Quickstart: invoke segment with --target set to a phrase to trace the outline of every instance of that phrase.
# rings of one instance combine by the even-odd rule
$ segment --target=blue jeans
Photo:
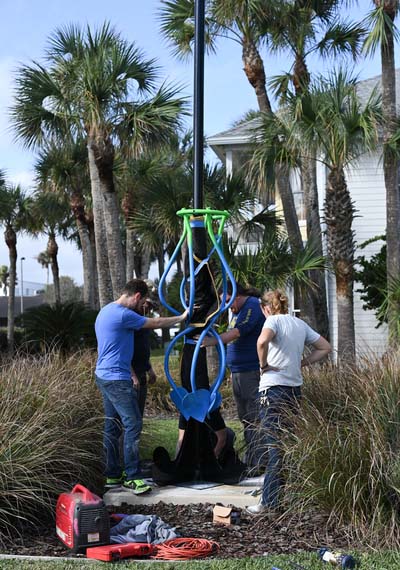
[[[281,441],[283,432],[290,429],[290,416],[297,413],[301,396],[301,387],[275,386],[260,393],[260,413],[261,433],[263,452],[267,454],[266,470],[263,485],[261,504],[274,508],[278,506],[280,491],[283,485],[282,472],[282,463],[283,455],[281,447]]]
[[[130,380],[103,380],[96,376],[96,383],[102,394],[105,418],[104,431],[105,467],[105,477],[116,478],[121,477],[122,470],[120,456],[119,441],[124,428],[123,448],[124,452],[124,468],[127,480],[140,478],[139,441],[142,428],[142,419],[139,408],[137,391]]]

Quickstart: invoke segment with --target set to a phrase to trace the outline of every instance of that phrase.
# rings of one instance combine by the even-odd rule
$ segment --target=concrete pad
[[[110,490],[104,494],[103,499],[107,506],[113,506],[118,507],[124,504],[133,505],[152,505],[159,502],[170,503],[178,505],[183,505],[195,503],[220,503],[226,506],[231,505],[240,508],[258,503],[260,497],[257,493],[262,485],[263,477],[244,480],[239,484],[235,485],[206,484],[188,483],[187,486],[164,486],[160,487],[153,485],[153,490],[149,493],[142,495],[136,495],[131,491],[120,487]],[[151,480],[145,480],[152,484]],[[207,485],[216,485],[211,487]],[[199,486],[204,488],[198,489]]]

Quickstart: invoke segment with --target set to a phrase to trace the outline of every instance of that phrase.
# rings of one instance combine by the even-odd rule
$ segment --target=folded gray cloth
[[[132,543],[130,542],[143,543],[159,544],[169,540],[181,536],[177,533],[175,528],[171,527],[155,515],[127,515],[116,525],[110,529],[110,539],[111,543]]]

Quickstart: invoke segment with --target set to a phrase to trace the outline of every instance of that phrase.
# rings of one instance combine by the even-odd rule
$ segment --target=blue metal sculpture
[[[175,337],[169,345],[166,351],[164,365],[166,376],[172,388],[171,397],[177,408],[187,420],[191,417],[203,423],[207,415],[221,405],[221,398],[219,388],[224,378],[226,362],[225,353],[222,341],[214,328],[214,324],[222,313],[229,309],[236,295],[236,283],[224,256],[221,243],[224,226],[229,214],[228,212],[208,209],[182,209],[176,213],[183,218],[183,234],[174,252],[160,281],[159,288],[160,301],[171,313],[181,313],[169,305],[163,293],[168,275],[185,241],[187,243],[189,274],[182,278],[180,289],[180,297],[183,308],[189,311],[189,325]],[[217,308],[201,323],[192,322],[195,307],[196,277],[210,262],[212,257],[218,264],[222,282],[221,293]],[[219,360],[218,375],[208,390],[196,386],[196,368],[200,349],[203,340],[208,334],[216,337]],[[177,386],[170,373],[169,360],[175,345],[183,336],[186,342],[196,343],[191,365],[190,380],[191,392],[180,386]],[[195,266],[195,255],[193,249],[193,238],[192,231],[193,227],[204,228],[213,246],[206,257]],[[202,328],[198,338],[194,341],[189,336],[196,328]],[[229,281],[232,291],[229,301],[226,301]],[[188,299],[186,293],[187,287],[189,291]],[[218,293],[215,289],[216,296],[218,300]]]

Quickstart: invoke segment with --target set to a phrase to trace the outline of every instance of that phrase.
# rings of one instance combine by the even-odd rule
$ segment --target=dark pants
[[[192,392],[192,388],[190,380],[190,375],[195,345],[191,344],[184,344],[184,347],[181,362],[181,375],[182,385],[188,392]],[[199,352],[196,367],[196,389],[204,389],[209,390],[210,386],[209,381],[207,364],[206,349],[202,348]],[[220,408],[217,408],[207,415],[206,419],[203,421],[214,431],[220,431],[226,427],[224,420],[220,412]],[[187,424],[188,423],[185,417],[180,413],[179,422],[179,429],[186,430]]]
[[[237,408],[238,416],[243,425],[246,448],[245,461],[248,466],[260,466],[260,458],[257,451],[258,445],[257,441],[258,437],[259,409],[258,405],[260,373],[257,369],[256,371],[250,371],[236,372],[232,373],[232,383],[233,393]]]
[[[283,455],[281,443],[284,432],[290,429],[290,418],[298,412],[299,404],[301,397],[301,387],[274,386],[260,393],[260,414],[262,446],[267,459],[266,466],[266,471],[264,479],[261,504],[274,508],[278,505],[280,491],[283,485],[282,472],[282,463]]]
[[[137,387],[138,393],[138,404],[141,416],[143,417],[144,411],[147,395],[147,375],[146,371],[141,373],[137,373],[137,377],[139,382],[139,386]]]
[[[139,409],[137,391],[130,380],[113,380],[109,381],[103,380],[96,376],[96,383],[102,393],[105,417],[104,434],[104,444],[106,459],[105,476],[112,478],[120,478],[123,469],[121,465],[119,439],[124,429],[123,445],[124,465],[127,480],[140,478],[139,441],[142,428],[142,419]]]

